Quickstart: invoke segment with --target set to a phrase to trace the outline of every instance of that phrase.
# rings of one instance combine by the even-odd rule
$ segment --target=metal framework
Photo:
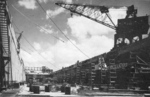
[[[10,61],[11,60],[10,55],[10,42],[8,30],[8,26],[10,23],[9,15],[8,12],[6,4],[6,0],[1,0],[0,3],[0,90],[4,89],[4,88],[8,87],[11,74],[10,76],[11,73],[9,72],[11,72]]]
[[[109,11],[107,7],[103,6],[98,6],[88,5],[72,4],[67,4],[63,2],[57,2],[56,5],[60,6],[66,9],[71,11],[72,13],[76,13],[83,16],[95,21],[112,29],[116,30],[116,26],[110,17],[108,13],[109,13]]]
[[[120,89],[134,89],[138,87],[142,90],[148,90],[148,86],[150,86],[150,77],[149,79],[150,71],[150,48],[149,50],[150,46],[149,40],[150,42],[150,37],[146,38],[147,39],[142,39],[142,35],[147,33],[149,28],[149,24],[148,22],[149,17],[147,16],[138,17],[136,16],[137,12],[133,5],[128,7],[127,14],[125,18],[126,19],[122,19],[118,20],[118,26],[116,27],[111,19],[108,14],[108,8],[103,6],[84,5],[78,4],[67,4],[63,2],[57,2],[56,5],[60,6],[66,9],[71,11],[72,13],[76,13],[80,15],[88,18],[113,29],[116,30],[115,39],[114,38],[115,43],[114,47],[111,51],[106,54],[103,54],[81,62],[77,62],[77,63],[69,67],[64,68],[53,73],[54,76],[57,77],[59,82],[63,82],[64,80],[69,83],[73,81],[69,81],[71,77],[72,73],[71,72],[72,68],[75,72],[74,79],[77,84],[84,84],[92,86],[96,84],[98,85],[100,89],[105,86],[109,89],[119,88]],[[102,68],[96,71],[94,68],[95,67],[103,61],[99,62],[99,58],[103,57],[107,66],[106,70]],[[123,41],[118,44],[117,42],[119,39]],[[134,40],[135,36],[136,37],[140,38],[138,40]],[[125,40],[129,40],[129,44],[126,43]],[[109,22],[110,23],[106,22],[106,17]]]
[[[41,67],[25,67],[25,70],[28,71],[32,72],[33,71],[40,71],[44,73],[49,73],[53,72],[53,70],[48,68],[49,67],[43,66]]]

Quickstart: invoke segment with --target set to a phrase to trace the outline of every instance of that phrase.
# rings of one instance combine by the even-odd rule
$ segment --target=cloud
[[[35,6],[36,2],[35,0],[19,0],[18,3],[20,6],[23,6],[27,9],[32,9],[32,10],[37,8],[36,4]]]
[[[18,3],[20,6],[23,6],[27,9],[32,9],[33,10],[37,8],[36,1],[37,0],[19,0]],[[47,0],[39,0],[40,3],[47,3],[49,1]]]
[[[65,30],[62,32],[66,35],[69,33],[67,32],[69,31]]]
[[[72,3],[72,0],[63,0],[63,1],[68,3]]]
[[[39,0],[40,3],[47,3],[49,1],[47,0]]]
[[[41,46],[39,43],[34,43],[34,47],[37,49],[31,52],[29,54],[28,51],[25,51],[21,49],[21,51],[20,52],[25,64],[25,66],[32,67],[37,67],[46,66],[50,68],[55,68],[55,66],[53,66],[54,61],[53,60],[53,56],[50,51],[45,50],[47,51],[42,51],[43,52],[35,51],[40,49],[41,51]],[[42,49],[43,50],[43,47]]]
[[[36,50],[41,50],[41,47],[39,43],[34,42],[33,45]]]
[[[114,30],[99,23],[97,23],[97,22],[90,19],[86,18],[82,16],[74,16],[71,18],[69,18],[67,23],[68,25],[71,29],[73,36],[78,37],[78,39],[82,40],[81,41],[85,39],[88,35],[92,36],[103,35],[112,34],[112,32],[116,33],[115,32]],[[111,18],[115,24],[116,26],[117,24],[117,20],[125,17],[126,15],[126,7],[122,7],[117,9],[115,8],[113,8],[109,9],[109,13]],[[110,21],[107,17],[105,21],[109,24],[110,24]]]
[[[87,55],[91,58],[92,57],[96,56],[109,51],[113,48],[114,42],[113,38],[110,38],[106,35],[113,34],[114,34],[115,31],[98,23],[91,20],[83,17],[74,16],[69,18],[68,19],[67,24],[70,29],[72,37],[74,37],[75,38],[70,38],[71,41]],[[43,59],[35,52],[31,52],[31,55],[28,55],[30,54],[24,52],[24,56],[26,60],[32,58],[30,57],[37,58],[35,59],[41,62],[39,63],[44,63],[41,65],[44,65],[52,69],[57,70],[63,68],[61,67],[66,67],[75,64],[78,60],[81,61],[88,59],[88,58],[78,50],[68,41],[67,41],[64,43],[60,42],[62,41],[57,41],[57,43],[53,45],[47,42],[37,44],[40,45],[41,49],[41,54],[49,61],[47,62]],[[124,11],[123,13],[117,12],[113,14],[111,14],[111,16],[113,19],[122,18],[125,16]],[[66,32],[70,31],[67,29],[63,31]],[[50,61],[53,65],[52,65],[49,63]],[[44,48],[46,47],[47,49],[45,50]],[[32,60],[33,62],[36,60]],[[34,64],[36,64],[35,62]],[[79,41],[76,41],[77,40]]]
[[[120,19],[125,18],[126,14],[127,7],[121,7],[119,8],[110,8],[109,11],[110,16],[115,24],[117,24],[117,20]]]
[[[48,34],[49,33],[50,34],[54,32],[52,28],[53,27],[47,24],[43,26],[40,26],[42,27],[38,29],[40,29],[40,32]]]
[[[57,1],[62,1],[68,3],[72,3],[74,1],[70,0],[59,0]],[[56,0],[52,0],[50,1],[55,1],[56,3]],[[76,1],[77,1],[78,0],[76,0]]]
[[[75,64],[77,60],[81,61],[87,59],[89,59],[79,51],[68,41],[65,43],[63,43],[59,41],[58,40],[57,44],[53,45],[53,46],[49,44],[48,48],[45,50],[41,51],[41,53],[40,53],[43,57],[42,57],[35,51],[30,54],[22,50],[21,49],[22,56],[24,60],[27,64],[33,64],[31,65],[26,65],[31,67],[35,66],[38,67],[43,66],[43,65],[55,70],[61,69],[62,67],[66,67]],[[90,57],[92,57],[96,55],[103,54],[101,53],[108,52],[113,46],[113,40],[108,38],[105,36],[94,36],[89,39],[87,39],[83,42],[79,44],[77,44],[74,40],[70,40],[77,46],[85,53]],[[43,47],[41,48],[42,50],[44,46],[42,45],[47,45],[48,43],[46,44],[41,44],[36,44],[36,48]],[[44,59],[42,58],[44,57]],[[34,46],[35,48],[35,45]],[[56,66],[53,66],[54,65]]]
[[[38,65],[33,65],[34,66],[42,66],[39,64],[44,63],[42,64],[52,69],[57,70],[63,68],[61,67],[66,67],[74,64],[78,61],[77,60],[81,61],[89,58],[87,58],[87,57],[78,50],[68,41],[64,43],[63,43],[60,41],[58,41],[55,45],[51,45],[51,44],[44,42],[46,43],[38,43],[34,44],[34,46],[36,49],[40,47],[41,47],[42,51],[40,49],[41,54],[46,58],[46,60],[42,59],[36,52],[31,52],[31,55],[28,54],[24,55],[26,61],[30,59],[30,61],[27,63],[32,63],[31,61],[32,59],[33,63],[33,64],[37,64],[38,63]],[[113,46],[113,39],[109,39],[109,38],[105,36],[105,34],[106,33],[98,35],[100,34],[97,32],[99,34],[91,34],[91,37],[89,38],[85,37],[81,39],[81,38],[73,34],[72,35],[81,41],[78,44],[75,40],[71,39],[72,42],[78,47],[87,55],[90,57],[93,57],[97,55],[101,54],[105,52],[108,52]],[[33,59],[31,58],[35,58],[37,61],[37,63]],[[98,24],[96,22],[95,25],[91,26],[92,27]],[[47,47],[46,50],[42,49],[46,47]],[[50,63],[54,64],[56,66],[51,65]],[[83,34],[83,36],[86,36],[86,34]],[[71,26],[73,25],[70,25],[71,29],[72,28]],[[49,62],[45,61],[48,60]],[[65,29],[64,33],[66,31]],[[89,27],[88,25],[87,28]],[[70,32],[73,33],[75,32]],[[93,31],[95,31],[94,29]]]
[[[57,8],[59,7],[56,8],[53,10],[50,9],[46,11],[47,15],[46,13],[46,19],[48,19],[50,17],[54,18],[56,16],[66,11],[65,10],[65,9],[61,7]],[[74,1],[70,0],[61,0],[67,3],[72,3]],[[55,1],[55,2],[57,1],[53,0],[51,1]]]
[[[46,11],[46,19],[48,19],[50,17],[54,17],[64,12],[66,10],[63,8],[55,8],[55,10],[53,10],[53,11],[49,9],[49,10]]]
[[[47,50],[41,53],[41,54],[47,61],[51,63],[51,64],[49,65],[54,64],[54,62],[53,57],[54,57],[52,52]]]
[[[102,25],[96,22],[91,20],[84,17],[75,16],[73,17],[68,19],[68,23],[67,23],[70,28],[71,28],[73,36],[78,37],[78,39],[82,40],[81,41],[85,39],[86,38],[88,34],[94,36],[107,34],[111,31],[113,31],[113,30]]]

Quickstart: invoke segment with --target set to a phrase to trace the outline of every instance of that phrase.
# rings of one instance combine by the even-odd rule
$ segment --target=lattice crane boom
[[[88,5],[74,4],[67,4],[63,2],[59,2],[55,3],[55,4],[64,8],[71,11],[73,13],[75,13],[88,18],[99,23],[115,30],[116,30],[116,26],[111,19],[108,13],[109,13],[109,11],[107,7],[103,6]]]
[[[135,9],[134,5],[128,6],[126,6],[127,10],[126,11],[126,17],[122,19],[118,19],[118,22],[117,27],[114,23],[109,15],[109,9],[110,7],[101,6],[89,5],[73,4],[69,4],[62,2],[57,2],[56,5],[60,6],[70,11],[72,12],[70,13],[75,13],[88,18],[101,24],[108,27],[113,29],[116,30],[116,33],[114,37],[114,48],[119,47],[125,46],[129,44],[134,43],[135,39],[134,38],[138,37],[141,42],[142,38],[142,34],[146,34],[148,31],[149,24],[148,23],[148,16],[137,17],[137,9]],[[112,6],[111,8],[113,8]]]

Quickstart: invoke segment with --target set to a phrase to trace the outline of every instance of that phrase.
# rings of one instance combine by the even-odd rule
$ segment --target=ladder
[[[11,68],[9,64],[10,64],[10,41],[9,37],[8,26],[10,23],[9,15],[8,14],[6,4],[7,6],[6,1],[7,0],[1,0],[0,3],[0,49],[1,47],[0,51],[1,49],[0,54],[1,54],[0,56],[1,60],[0,65],[0,81],[1,87],[0,85],[0,90],[7,87],[8,85],[9,80],[10,76],[9,78],[10,68]]]
[[[130,54],[130,62],[132,63],[131,70],[131,75],[132,75],[129,81],[129,88],[131,89],[135,89],[135,88],[137,84],[137,75],[136,77],[137,73],[136,68],[137,60],[137,56],[138,52],[133,51],[135,52],[131,51]]]
[[[84,83],[85,81],[85,70],[82,70],[81,73],[81,80],[82,84],[86,84]]]
[[[91,73],[90,84],[93,90],[94,83],[94,80],[96,76],[95,65],[95,63],[91,63],[91,71],[90,69]]]
[[[104,66],[105,63],[103,62],[105,61],[101,62],[100,66],[101,64],[100,69],[100,88],[101,88],[106,85],[107,82],[105,80],[107,75],[107,71],[105,67]]]
[[[104,88],[105,87],[106,89],[107,85],[107,80],[106,82],[107,74],[107,70],[101,69],[100,72],[100,83],[99,88],[100,90]]]
[[[76,83],[79,84],[80,84],[80,67],[81,66],[77,65],[76,70]]]
[[[131,76],[129,82],[129,87],[127,88],[131,89],[135,89],[137,87],[139,79],[138,81],[138,74],[140,74],[136,71],[135,67],[133,67],[133,71],[131,72]]]
[[[105,80],[106,74],[106,70],[101,69],[100,73],[101,71],[101,77],[100,81],[101,79],[101,84],[105,83],[103,81],[104,78]]]
[[[106,76],[106,70],[101,70],[101,78],[104,79],[102,78]]]
[[[115,87],[117,76],[116,69],[111,69],[110,67],[109,72],[109,89],[114,89]],[[115,63],[115,59],[109,59],[109,64],[110,66],[115,65],[117,65]]]

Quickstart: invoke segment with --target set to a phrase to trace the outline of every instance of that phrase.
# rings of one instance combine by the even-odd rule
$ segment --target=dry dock
[[[33,92],[29,92],[29,88],[25,85],[23,86],[20,87],[22,88],[10,90],[5,91],[0,94],[0,97],[88,97],[86,96],[91,97],[150,97],[148,96],[144,96],[144,95],[144,94],[139,94],[127,93],[122,93],[124,92],[119,93],[103,92],[86,91],[81,91],[83,92],[78,94],[64,95],[66,94],[59,91],[55,92],[47,92],[41,91],[40,94],[34,94]],[[148,95],[150,94],[145,94],[145,95]]]

